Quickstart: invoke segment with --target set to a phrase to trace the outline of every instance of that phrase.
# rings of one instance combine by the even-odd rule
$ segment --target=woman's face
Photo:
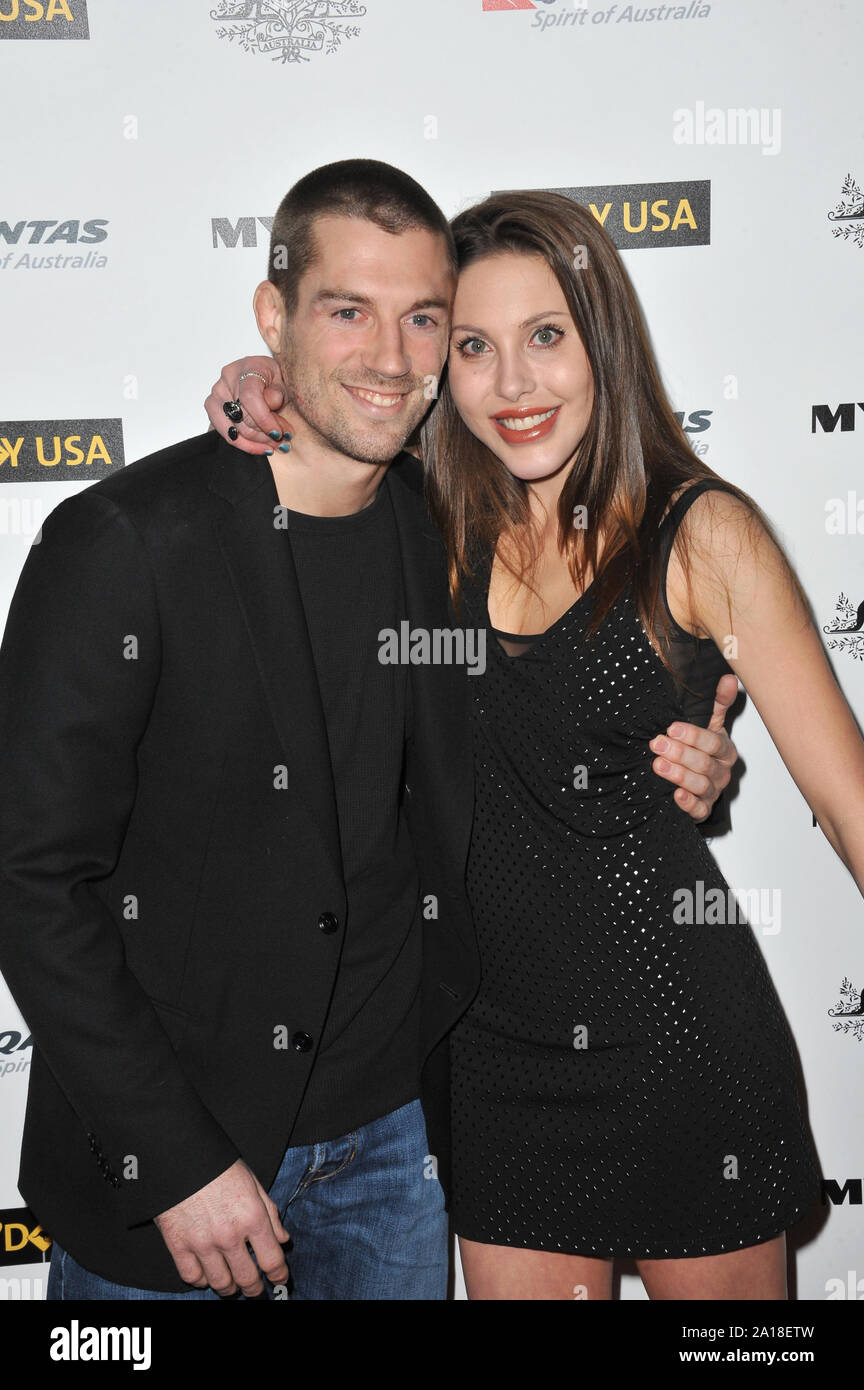
[[[465,424],[501,461],[513,475],[530,483],[550,477],[569,464],[586,430],[593,404],[593,382],[588,358],[555,275],[541,256],[502,252],[470,264],[460,275],[454,303],[449,362],[449,384],[456,407]]]

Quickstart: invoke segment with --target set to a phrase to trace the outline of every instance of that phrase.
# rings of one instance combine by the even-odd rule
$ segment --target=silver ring
[[[260,379],[267,385],[268,383],[267,378],[260,373],[253,371],[247,371],[240,375],[239,379],[239,383],[242,383],[247,377],[254,376]]]

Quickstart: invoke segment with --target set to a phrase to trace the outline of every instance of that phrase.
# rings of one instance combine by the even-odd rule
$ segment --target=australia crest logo
[[[864,660],[864,601],[856,607],[845,594],[841,593],[836,606],[836,617],[828,624],[823,626],[823,632],[831,636],[826,645],[829,649],[848,652],[854,659]]]
[[[244,51],[269,54],[274,62],[286,63],[308,61],[316,54],[337,52],[344,39],[356,37],[361,30],[350,21],[366,15],[366,7],[355,0],[221,0],[217,8],[209,12],[216,25],[216,32],[219,37],[238,44]]]
[[[840,990],[841,999],[835,1007],[828,1010],[829,1016],[842,1021],[832,1024],[834,1032],[850,1033],[859,1041],[864,1040],[864,994],[853,985],[850,979],[844,977]]]
[[[850,240],[859,247],[864,247],[864,193],[852,174],[848,173],[843,183],[841,197],[836,206],[828,215],[828,219],[835,224],[832,229],[832,236]]]

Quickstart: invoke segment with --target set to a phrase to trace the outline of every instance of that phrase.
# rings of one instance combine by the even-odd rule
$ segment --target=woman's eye
[[[477,338],[466,338],[458,345],[460,350],[467,355],[473,355],[477,356],[482,355],[486,345],[483,339]]]
[[[559,339],[563,335],[562,331],[550,325],[546,325],[535,331],[534,338],[542,348],[550,346]]]

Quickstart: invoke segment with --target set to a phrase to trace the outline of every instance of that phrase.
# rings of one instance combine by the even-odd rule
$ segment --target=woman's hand
[[[213,428],[236,448],[256,456],[273,450],[279,442],[285,443],[291,437],[291,426],[288,419],[277,414],[287,395],[277,364],[273,358],[252,356],[241,359],[225,366],[205,402],[205,408]],[[223,410],[224,403],[239,400],[243,415],[242,420],[232,425],[238,437],[228,435],[232,422]],[[245,374],[245,379],[241,382],[240,377]]]
[[[678,784],[674,796],[677,805],[699,823],[708,817],[717,798],[729,784],[732,768],[738,757],[737,749],[725,729],[726,713],[738,695],[738,680],[734,674],[726,673],[718,682],[712,716],[706,729],[680,720],[669,726],[665,735],[658,735],[648,745],[657,755],[652,767],[658,775]]]

